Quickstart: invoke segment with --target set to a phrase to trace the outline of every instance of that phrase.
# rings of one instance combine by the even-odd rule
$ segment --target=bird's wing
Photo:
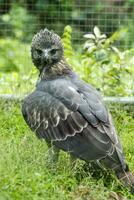
[[[76,79],[75,81],[74,79],[74,83],[79,89],[79,93],[82,94],[84,99],[86,99],[87,102],[92,112],[97,118],[99,121],[99,123],[97,125],[98,130],[100,127],[100,131],[103,130],[104,130],[109,137],[113,142],[113,143],[117,143],[119,142],[117,137],[116,132],[113,121],[111,115],[108,110],[101,96],[97,90],[92,86],[91,85],[86,83],[80,79]],[[100,126],[101,124],[101,128]]]
[[[27,97],[25,99],[22,105],[22,112],[25,120],[31,129],[36,133],[39,138],[43,138],[49,141],[56,141],[65,140],[68,136],[72,136],[79,132],[80,132],[87,126],[87,122],[86,121],[78,112],[74,112],[66,107],[61,101],[54,97],[50,94],[46,92],[39,91],[35,91]]]
[[[50,83],[50,82],[43,84],[40,83],[36,91],[26,98],[23,104],[22,111],[25,119],[29,126],[36,132],[38,136],[52,141],[61,140],[65,140],[69,136],[76,135],[74,134],[79,133],[89,125],[89,124],[97,129],[101,134],[101,139],[99,135],[100,140],[104,140],[109,137],[113,143],[118,143],[116,135],[110,121],[109,115],[105,107],[101,101],[95,93],[90,92],[85,95],[80,92],[78,87],[67,80],[62,79],[60,80],[55,80]],[[94,135],[97,139],[97,131]]]

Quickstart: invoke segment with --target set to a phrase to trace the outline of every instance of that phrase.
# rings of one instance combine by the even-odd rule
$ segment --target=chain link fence
[[[22,0],[18,1],[4,0],[0,0],[0,36],[13,36],[18,37],[24,41],[30,41],[33,34],[42,28],[47,27],[50,29],[54,29],[57,33],[62,34],[63,30],[66,25],[71,25],[73,29],[72,37],[74,42],[79,42],[83,41],[83,34],[92,31],[94,26],[98,26],[102,32],[106,33],[108,37],[117,30],[121,28],[127,29],[127,33],[121,40],[118,45],[124,48],[125,47],[132,47],[134,43],[133,42],[133,38],[134,30],[133,26],[134,16],[134,0],[71,0],[55,0],[51,1],[45,0],[46,1],[40,0]]]

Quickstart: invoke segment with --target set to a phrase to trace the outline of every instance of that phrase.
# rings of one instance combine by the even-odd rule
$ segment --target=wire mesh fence
[[[133,25],[134,13],[134,0],[68,0],[21,0],[17,1],[5,0],[0,0],[0,65],[0,93],[13,94],[25,94],[32,90],[37,79],[37,73],[33,75],[33,65],[30,56],[30,45],[33,35],[41,29],[46,27],[51,30],[52,29],[61,36],[63,34],[63,30],[66,25],[70,25],[72,28],[72,34],[73,48],[77,44],[81,52],[84,50],[82,45],[85,41],[83,35],[88,32],[92,32],[94,26],[98,26],[102,33],[105,33],[109,38],[116,30],[122,29],[123,33],[121,38],[118,42],[118,46],[123,49],[134,47],[133,35],[134,31]],[[128,79],[127,85],[121,87],[127,88],[125,93],[122,93],[120,86],[117,89],[117,96],[132,96],[133,86],[133,70],[132,72],[133,62],[132,53],[131,51],[123,55],[125,60],[121,60],[113,65],[109,65],[109,70],[113,77],[114,84],[112,83],[109,84],[111,88],[115,87],[122,83],[126,83],[124,80]],[[99,80],[106,85],[104,78],[97,75],[95,80],[98,85]],[[90,79],[91,82],[91,76],[88,74],[86,81]],[[116,75],[120,69],[122,70],[122,74]],[[100,67],[102,72],[103,73],[104,69]],[[91,62],[96,62],[96,59]],[[86,66],[83,64],[83,69]],[[115,69],[110,66],[113,66],[117,69]],[[106,74],[106,79],[109,75]],[[84,63],[83,59],[81,63]],[[80,63],[79,61],[76,64]],[[77,60],[79,59],[73,58]]]
[[[133,13],[134,9],[134,4],[133,0],[97,0],[63,0],[65,1],[57,0],[52,1],[34,0],[22,0],[17,2],[9,0],[0,0],[0,15],[1,13],[0,22],[0,35],[9,36],[17,35],[17,37],[21,37],[25,41],[30,41],[33,34],[38,30],[42,28],[47,27],[51,29],[54,29],[57,33],[62,34],[64,26],[70,24],[73,29],[73,35],[72,33],[73,40],[81,42],[83,39],[83,34],[91,31],[96,24],[100,29],[101,31],[105,33],[109,36],[119,28],[128,28],[128,33],[125,37],[125,42],[121,42],[119,43],[122,47],[126,46],[130,47],[132,43],[133,33],[133,23],[134,17]]]

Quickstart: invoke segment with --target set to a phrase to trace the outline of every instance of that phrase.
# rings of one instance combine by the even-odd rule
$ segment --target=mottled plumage
[[[60,149],[69,152],[70,154],[88,162],[94,161],[101,162],[101,164],[114,170],[116,174],[125,184],[130,186],[133,190],[134,184],[134,177],[129,170],[125,160],[120,142],[117,136],[115,128],[113,124],[111,116],[99,94],[93,87],[80,79],[72,70],[64,58],[62,44],[59,36],[45,29],[35,35],[32,41],[31,53],[33,62],[40,72],[39,80],[38,80],[35,91],[26,97],[22,106],[22,111],[24,118],[28,125],[36,134],[38,138],[45,139],[47,143],[51,143]]]

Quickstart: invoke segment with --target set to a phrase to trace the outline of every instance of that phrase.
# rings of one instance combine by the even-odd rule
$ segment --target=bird
[[[44,139],[51,150],[50,155],[52,161],[57,162],[59,155],[59,151],[62,150],[69,153],[73,157],[83,160],[87,163],[95,162],[105,167],[113,170],[118,178],[125,186],[129,188],[130,192],[134,194],[134,177],[127,164],[119,137],[118,137],[116,129],[113,122],[112,117],[99,92],[91,85],[82,80],[67,62],[64,56],[64,49],[61,38],[58,34],[45,28],[36,33],[33,37],[31,45],[31,58],[33,63],[39,72],[39,77],[36,84],[35,90],[25,97],[22,104],[22,114],[27,124],[39,139]]]

